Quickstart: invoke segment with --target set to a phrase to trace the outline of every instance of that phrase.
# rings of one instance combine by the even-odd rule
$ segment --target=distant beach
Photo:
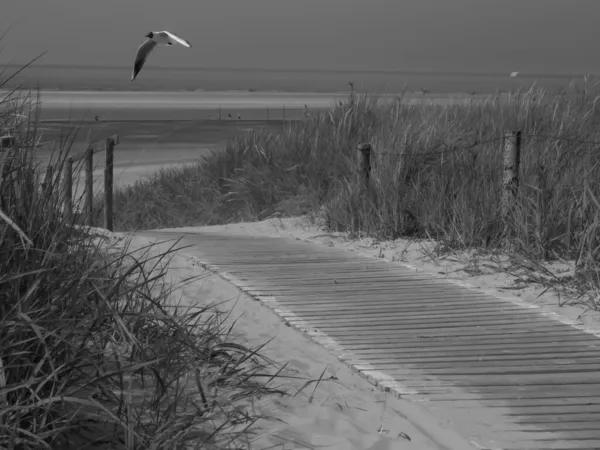
[[[403,91],[419,93],[424,90],[436,95],[453,93],[478,94],[513,91],[530,87],[533,83],[545,87],[563,86],[571,81],[582,82],[584,74],[539,74],[519,72],[517,77],[508,76],[516,69],[508,67],[505,73],[469,73],[414,71],[388,71],[380,70],[362,71],[352,70],[342,71],[320,70],[274,70],[199,68],[164,68],[148,65],[134,83],[130,81],[131,67],[58,66],[34,64],[14,78],[7,87],[24,86],[28,88],[38,87],[47,90],[138,91],[221,91],[317,93],[347,93],[350,89],[349,82],[353,82],[356,90],[360,92],[396,94]],[[15,72],[20,66],[1,65],[6,75]]]

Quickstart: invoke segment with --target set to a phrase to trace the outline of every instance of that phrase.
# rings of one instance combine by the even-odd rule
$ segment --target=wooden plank
[[[536,424],[569,423],[589,422],[590,421],[600,423],[600,413],[577,413],[573,414],[542,415],[534,415],[524,418],[511,416],[507,416],[506,419],[508,423],[515,423],[516,420],[519,424],[532,426]]]
[[[561,401],[570,404],[574,404],[578,402],[584,402],[591,398],[596,402],[599,391],[592,387],[585,391],[581,391],[579,385],[574,389],[557,391],[553,388],[550,392],[547,390],[534,392],[529,390],[523,391],[514,391],[505,389],[492,391],[469,392],[433,393],[428,393],[422,396],[427,403],[446,404],[452,407],[456,401],[464,401],[492,405],[496,402],[519,401]]]
[[[319,270],[326,266],[334,270],[344,271],[349,268],[359,269],[365,272],[373,270],[380,270],[389,273],[394,273],[412,276],[425,276],[423,272],[412,271],[405,268],[391,268],[374,260],[366,259],[358,259],[351,257],[343,257],[319,256],[310,264],[304,263],[296,264],[291,260],[286,264],[277,264],[266,259],[259,265],[255,265],[237,260],[235,256],[228,262],[216,255],[209,258],[211,264],[225,270],[231,269],[250,274],[257,272],[262,272],[273,269],[274,273],[296,273],[296,269],[303,271]],[[317,272],[321,274],[325,273],[330,274],[330,270]],[[289,272],[290,267],[294,267],[294,272]],[[207,254],[204,249],[202,254]]]
[[[511,445],[502,445],[501,449],[504,450],[596,450],[600,449],[600,439],[578,441],[562,440],[555,438],[546,441],[544,440],[519,440],[518,443]]]
[[[551,431],[563,431],[570,432],[575,430],[590,431],[600,431],[600,428],[598,422],[588,421],[582,421],[580,422],[576,422],[556,423],[548,424],[542,423],[537,425],[531,425],[527,426],[521,425],[517,427],[513,428],[506,427],[507,430],[516,429],[523,433],[532,432],[536,432],[540,430]]]
[[[344,286],[353,287],[365,285],[379,284],[384,286],[389,285],[403,284],[408,281],[406,276],[400,276],[397,274],[384,272],[382,273],[375,273],[369,272],[368,275],[360,274],[352,278],[343,278],[338,276],[318,277],[309,278],[300,274],[291,274],[284,277],[265,275],[264,279],[260,280],[252,280],[247,277],[237,277],[241,280],[251,281],[254,283],[263,283],[276,286],[293,286],[300,281],[303,286],[326,285],[333,283],[339,286]],[[414,281],[415,277],[411,277],[410,281]],[[425,277],[422,281],[428,281]]]
[[[413,354],[391,354],[385,351],[374,352],[373,350],[358,350],[340,358],[351,364],[362,362],[372,363],[376,361],[380,363],[391,362],[396,362],[402,364],[412,363],[426,366],[430,364],[457,363],[482,362],[492,363],[506,361],[518,362],[529,361],[536,363],[543,361],[560,361],[561,364],[569,364],[577,361],[600,360],[600,352],[573,352],[569,351],[561,352],[541,353],[534,356],[528,353],[518,355],[510,354],[490,354],[486,353],[474,356],[472,351],[470,355],[466,355],[436,356],[416,356]]]
[[[401,311],[406,314],[418,315],[447,314],[467,314],[473,312],[479,312],[486,311],[490,312],[519,311],[536,311],[539,315],[539,310],[535,309],[527,309],[521,306],[505,302],[483,303],[466,300],[449,304],[438,305],[434,304],[423,304],[423,305],[400,302],[396,299],[390,299],[376,303],[377,311]],[[315,300],[310,303],[299,300],[292,303],[283,299],[277,302],[282,305],[292,305],[296,314],[319,314],[322,312],[338,312],[339,314],[360,313],[366,313],[374,311],[374,304],[363,302],[350,302],[344,299],[334,300]]]
[[[462,399],[458,399],[442,401],[437,401],[436,404],[446,404],[454,408],[469,408],[485,406],[492,408],[508,408],[517,410],[523,407],[555,407],[568,406],[572,407],[579,406],[583,406],[600,405],[600,392],[597,392],[595,397],[561,398],[526,398],[502,400],[496,399],[479,399],[475,400],[471,399],[467,400]],[[598,430],[600,433],[600,426]]]
[[[335,280],[339,284],[360,284],[366,282],[373,282],[384,283],[401,281],[406,277],[388,269],[389,270],[367,271],[362,271],[350,277],[346,271],[341,271],[334,275],[328,271],[327,274],[322,273],[315,273],[315,276],[309,278],[302,274],[285,272],[280,274],[272,274],[265,272],[264,280],[279,284],[280,283],[293,282],[302,279],[306,282],[317,283],[322,283]],[[255,277],[248,276],[248,271],[230,271],[228,272],[241,280],[256,281]]]
[[[422,329],[415,335],[415,328],[399,328],[392,325],[386,325],[370,330],[348,328],[339,328],[329,329],[326,333],[333,338],[350,340],[362,340],[366,337],[370,337],[379,338],[386,337],[386,340],[396,337],[400,339],[407,336],[416,336],[422,339],[433,338],[437,336],[441,336],[447,333],[449,339],[455,336],[468,336],[468,329],[452,328]],[[481,335],[492,334],[497,334],[503,332],[507,334],[518,331],[523,330],[523,326],[519,324],[511,325],[491,325],[481,329]],[[566,326],[557,322],[552,324],[532,324],[527,328],[534,332],[545,332],[543,331],[555,332],[565,328]],[[320,329],[324,331],[327,327],[321,325]]]
[[[504,386],[479,386],[455,387],[439,389],[432,389],[428,392],[424,392],[420,397],[433,402],[438,398],[443,399],[443,398],[450,399],[454,396],[456,398],[462,398],[470,396],[474,396],[482,400],[489,399],[512,398],[539,398],[548,397],[571,398],[592,396],[597,395],[600,390],[600,382],[582,385],[575,383],[566,383],[559,386],[553,386],[551,390],[546,386],[520,386],[516,385],[508,387]]]
[[[392,330],[397,330],[398,335],[405,334],[410,334],[416,331],[420,331],[422,335],[433,335],[437,332],[451,332],[453,331],[460,332],[460,326],[430,327],[426,325],[410,326],[406,324],[400,327],[396,324],[387,324],[374,324],[366,330],[361,330],[361,327],[350,327],[346,325],[339,326],[324,324],[319,325],[319,327],[313,326],[313,327],[325,332],[333,337],[338,336],[351,335],[355,335],[359,333],[364,333],[368,335],[374,335],[380,332]],[[523,328],[525,324],[531,329],[558,329],[561,324],[557,323],[539,323],[535,321],[520,321],[520,323],[504,324],[486,324],[484,329],[489,330],[516,328]],[[293,325],[295,322],[289,319],[285,321]],[[474,326],[483,326],[480,323]]]
[[[472,355],[480,351],[485,355],[490,354],[495,350],[501,354],[509,355],[526,354],[535,354],[544,352],[549,353],[557,353],[560,348],[560,352],[576,352],[580,351],[587,352],[591,351],[590,348],[583,348],[575,343],[568,345],[558,345],[550,343],[497,343],[493,342],[487,343],[478,343],[475,340],[472,345],[457,345],[451,342],[442,344],[407,344],[400,346],[394,346],[394,343],[387,342],[383,342],[378,346],[382,351],[390,356],[403,353],[420,354],[433,353],[447,356],[450,354],[456,354],[468,352]],[[344,348],[353,353],[357,350],[362,349],[373,349],[373,344],[348,344],[342,341],[338,341]]]
[[[413,320],[409,319],[403,320],[399,317],[379,318],[375,320],[371,318],[363,319],[359,317],[348,319],[339,319],[335,320],[327,319],[313,319],[309,322],[316,328],[324,330],[333,328],[360,327],[378,328],[383,326],[390,325],[405,329],[426,329],[449,328],[456,328],[472,326],[477,327],[509,325],[519,324],[526,325],[543,323],[551,325],[551,321],[547,319],[540,319],[536,317],[529,318],[525,316],[513,319],[508,318],[494,321],[493,317],[483,318],[477,320],[466,318],[463,320],[457,320],[449,322],[438,323],[434,320]],[[296,320],[289,319],[288,322],[294,324]]]
[[[456,334],[448,334],[445,339],[444,332],[416,334],[412,333],[402,334],[396,334],[392,332],[375,334],[354,335],[342,336],[347,341],[355,341],[365,343],[379,344],[384,340],[388,341],[390,337],[397,344],[428,341],[433,343],[437,342],[456,341],[454,342],[469,341],[475,337],[485,340],[498,338],[502,338],[510,341],[521,340],[526,337],[532,339],[543,338],[547,341],[577,341],[588,342],[590,334],[584,333],[575,333],[576,329],[571,333],[565,332],[563,337],[559,335],[561,331],[560,327],[533,328],[530,333],[524,333],[517,328],[502,328],[492,329],[485,333],[481,333],[479,336],[470,330],[456,330]],[[591,340],[593,346],[596,341]]]
[[[548,364],[540,365],[509,364],[488,364],[488,362],[442,365],[436,367],[420,364],[399,364],[398,362],[384,363],[374,361],[367,364],[383,372],[393,371],[402,371],[407,374],[415,372],[421,373],[433,376],[471,376],[480,375],[484,376],[491,375],[515,375],[560,374],[597,374],[600,370],[600,366],[597,362],[585,363],[578,362],[574,364],[564,365],[556,365]]]
[[[482,298],[480,294],[474,291],[468,291],[459,294],[447,296],[444,303],[440,303],[439,300],[432,300],[432,295],[439,294],[434,289],[433,294],[427,294],[417,291],[399,294],[398,291],[392,292],[385,290],[380,290],[369,293],[362,291],[353,291],[354,298],[350,298],[346,292],[336,293],[326,291],[309,293],[309,292],[303,293],[303,297],[289,295],[289,294],[274,296],[272,292],[266,292],[263,294],[244,284],[244,288],[249,292],[259,292],[255,296],[268,296],[275,297],[278,303],[285,304],[312,304],[325,301],[335,301],[358,304],[371,305],[376,305],[383,302],[393,302],[399,305],[403,304],[408,305],[425,307],[429,306],[434,308],[446,306],[466,304],[489,304],[510,305],[510,302],[494,298]],[[528,308],[523,307],[524,311]]]
[[[279,267],[278,270],[274,270],[269,266],[263,266],[249,265],[242,267],[236,264],[212,264],[215,266],[237,277],[245,276],[248,280],[264,279],[273,276],[288,276],[293,275],[294,279],[301,276],[309,278],[312,276],[321,276],[326,273],[327,277],[346,276],[353,274],[359,275],[364,273],[375,274],[391,274],[398,276],[396,272],[387,267],[359,262],[349,262],[337,265],[328,264],[329,269],[326,271],[321,270],[324,265],[320,264],[314,268],[304,265],[298,267],[294,267],[292,271],[287,267]],[[415,272],[412,274],[419,274]]]
[[[458,359],[439,361],[438,358],[427,360],[411,358],[407,358],[403,361],[396,358],[385,357],[385,356],[366,358],[347,359],[346,361],[352,364],[362,364],[367,363],[382,368],[389,366],[397,367],[412,368],[423,370],[442,368],[465,367],[473,367],[476,365],[484,365],[488,368],[503,367],[523,367],[523,361],[528,361],[527,367],[553,366],[555,367],[568,365],[570,367],[575,366],[592,365],[596,365],[600,364],[600,352],[592,357],[585,358],[577,357],[564,358],[563,360],[558,359],[553,355],[547,359],[534,357],[529,360],[523,357],[520,359],[511,359],[507,358],[499,359],[484,358]]]
[[[551,323],[555,321],[540,315],[539,311],[531,310],[505,312],[495,311],[488,311],[474,312],[470,314],[459,314],[454,316],[431,314],[411,315],[407,315],[400,311],[396,311],[393,309],[375,310],[363,313],[359,312],[354,312],[344,313],[343,311],[336,313],[331,311],[320,314],[313,314],[305,313],[300,317],[314,324],[332,322],[339,324],[345,323],[370,322],[375,322],[381,324],[391,321],[399,324],[416,323],[434,323],[438,324],[468,322],[479,322],[481,326],[487,321],[497,319],[496,323],[505,323],[502,321],[508,321],[508,323],[516,323],[520,320],[524,320],[528,322]],[[298,317],[298,313],[293,315]]]
[[[347,258],[316,257],[304,258],[297,258],[287,259],[275,262],[270,258],[262,258],[242,260],[234,257],[229,260],[223,258],[215,257],[210,259],[212,264],[225,270],[229,267],[236,267],[239,269],[246,269],[246,266],[255,268],[259,267],[270,270],[289,271],[298,267],[305,270],[310,269],[320,269],[334,264],[347,263],[353,266],[361,266],[354,263],[351,259]]]
[[[302,295],[311,294],[323,295],[326,287],[326,293],[331,294],[333,293],[345,295],[352,293],[354,295],[369,295],[374,292],[383,292],[398,298],[411,293],[416,296],[420,293],[415,290],[422,288],[425,290],[421,294],[439,295],[444,297],[444,301],[453,296],[461,298],[473,296],[483,297],[480,293],[473,291],[454,289],[438,285],[430,284],[425,280],[407,280],[393,284],[381,285],[376,283],[370,284],[363,284],[358,288],[354,286],[345,286],[332,283],[320,286],[308,286],[298,281],[298,286],[289,285],[287,286],[279,286],[266,283],[254,282],[248,292],[276,292],[284,295],[288,292],[301,292]],[[439,303],[445,303],[436,298],[435,300]]]
[[[519,385],[554,386],[569,383],[596,384],[598,381],[598,372],[572,373],[546,373],[526,375],[515,375],[511,374],[505,375],[429,375],[425,373],[418,383],[412,382],[412,378],[418,375],[414,373],[407,375],[405,371],[396,369],[389,369],[385,373],[395,378],[402,384],[408,387],[416,386],[425,382],[446,383],[451,383],[457,387],[468,386],[508,386]],[[371,375],[373,371],[369,370],[361,370],[367,375]]]
[[[572,414],[591,413],[600,413],[600,404],[592,404],[590,405],[569,405],[549,406],[545,405],[531,406],[515,406],[511,405],[509,409],[510,411],[503,414],[503,415],[516,417],[523,416],[536,416],[543,415],[548,416]]]
[[[491,317],[501,319],[506,319],[524,317],[540,317],[539,311],[533,310],[528,310],[516,309],[512,311],[486,310],[480,311],[437,314],[433,313],[427,314],[408,314],[403,311],[399,311],[392,307],[381,308],[377,307],[371,310],[361,311],[348,311],[340,308],[339,310],[295,311],[296,316],[300,315],[304,319],[312,322],[318,320],[324,321],[331,320],[341,321],[348,320],[360,319],[364,321],[373,320],[378,320],[382,318],[403,318],[405,322],[425,322],[434,321],[438,323],[453,322],[459,319],[475,319],[479,318],[486,319]]]
[[[440,341],[445,342],[449,340],[457,342],[466,341],[470,342],[475,337],[478,341],[494,339],[510,342],[516,341],[521,342],[525,337],[530,342],[534,342],[538,340],[541,342],[549,341],[558,342],[588,342],[595,343],[595,337],[586,333],[576,332],[579,330],[572,330],[572,332],[566,332],[562,333],[558,328],[553,331],[533,331],[528,333],[524,332],[512,332],[505,333],[501,330],[489,333],[479,335],[471,333],[465,333],[449,336],[443,334],[429,335],[416,335],[412,334],[397,336],[392,333],[388,335],[394,338],[394,342],[399,343],[413,343],[425,340],[432,342]],[[353,338],[348,337],[348,340],[353,340],[365,343],[379,344],[386,337],[377,335],[373,336],[367,335]]]

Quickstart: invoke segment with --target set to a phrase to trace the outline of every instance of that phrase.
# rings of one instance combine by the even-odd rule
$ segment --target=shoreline
[[[30,91],[50,95],[112,95],[116,94],[139,95],[188,95],[223,96],[227,97],[238,96],[264,96],[275,97],[279,96],[302,97],[342,97],[346,98],[352,93],[348,91],[310,91],[235,89],[223,90],[196,89],[190,90],[157,89],[145,90],[111,89],[43,89],[23,87],[18,89],[0,89],[0,96],[14,92]],[[413,97],[434,99],[439,98],[468,98],[472,97],[483,98],[499,95],[515,94],[519,91],[499,91],[495,93],[444,92],[434,93],[429,92],[425,94],[418,90],[406,90],[408,91],[388,92],[355,91],[355,95],[361,96],[366,95],[379,98]]]

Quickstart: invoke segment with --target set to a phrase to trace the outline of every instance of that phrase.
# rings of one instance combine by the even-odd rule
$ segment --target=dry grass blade
[[[25,247],[25,243],[32,247],[33,243],[29,237],[25,234],[17,224],[0,209],[0,218],[5,221],[8,225],[16,231],[21,239],[24,247]]]

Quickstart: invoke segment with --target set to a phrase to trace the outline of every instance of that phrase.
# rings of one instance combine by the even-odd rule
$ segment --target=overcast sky
[[[281,69],[368,69],[459,71],[529,71],[553,73],[596,72],[600,70],[600,0],[1,0],[0,33],[13,26],[1,44],[0,61],[20,63],[47,50],[42,62],[49,64],[97,64],[123,67],[131,65],[136,50],[148,31],[165,29],[177,33],[192,42],[193,49],[178,48],[160,49],[151,56],[155,66],[264,68]]]

